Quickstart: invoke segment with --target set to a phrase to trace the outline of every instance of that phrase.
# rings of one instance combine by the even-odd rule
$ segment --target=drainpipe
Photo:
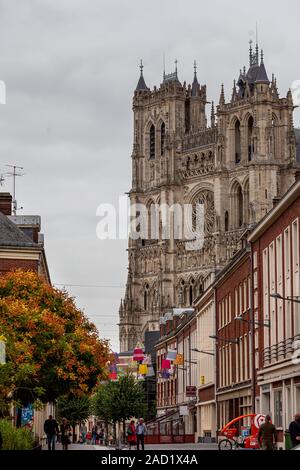
[[[255,322],[254,307],[254,283],[253,276],[254,278],[253,267],[253,247],[251,243],[250,244],[249,250],[250,254],[250,317],[251,323],[250,321],[251,341],[251,347],[250,354],[252,358],[252,412],[255,413],[255,402],[256,396],[255,392],[256,384],[256,378],[255,355],[255,325],[254,320]]]
[[[214,344],[215,353],[214,356],[214,367],[215,397],[215,414],[216,424],[215,422],[216,428],[216,442],[218,442],[218,431],[219,415],[217,399],[217,341],[215,341]],[[214,287],[214,305],[213,326],[213,334],[216,334],[216,317],[217,313],[216,296],[216,288]]]

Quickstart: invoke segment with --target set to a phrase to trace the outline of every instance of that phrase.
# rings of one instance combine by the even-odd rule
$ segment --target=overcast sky
[[[178,59],[179,78],[191,83],[193,76],[193,60],[198,60],[198,80],[207,86],[208,100],[218,100],[220,85],[224,81],[226,98],[230,98],[233,80],[238,77],[239,69],[248,62],[248,41],[255,38],[255,23],[258,22],[259,42],[265,52],[265,62],[269,77],[275,71],[281,95],[285,95],[294,80],[300,79],[299,60],[299,28],[300,4],[297,0],[240,2],[228,0],[211,0],[207,2],[195,0],[23,0],[0,0],[0,77],[7,85],[6,105],[0,105],[0,170],[6,171],[5,164],[16,164],[24,167],[25,176],[17,180],[17,200],[25,208],[20,214],[41,214],[47,255],[52,281],[66,284],[111,286],[107,287],[68,287],[69,292],[77,298],[77,303],[98,326],[101,336],[110,338],[114,349],[118,351],[118,309],[127,273],[126,241],[101,241],[96,238],[96,207],[103,202],[116,203],[119,196],[130,189],[131,181],[132,114],[131,110],[132,94],[139,77],[138,63],[143,58],[145,79],[148,86],[160,85],[162,75],[162,57],[165,52],[167,73],[174,71],[174,58]],[[11,191],[12,181],[8,178],[1,190]],[[295,125],[299,125],[299,112],[295,112]]]

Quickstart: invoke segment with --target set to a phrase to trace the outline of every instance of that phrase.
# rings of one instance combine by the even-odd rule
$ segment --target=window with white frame
[[[279,427],[280,429],[283,425],[282,414],[282,405],[283,407],[282,398],[282,389],[275,389],[274,392],[274,424],[277,428]]]

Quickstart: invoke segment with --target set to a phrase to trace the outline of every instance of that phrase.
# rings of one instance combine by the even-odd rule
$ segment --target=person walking
[[[98,437],[97,426],[93,426],[92,429],[92,445],[96,445],[98,440]]]
[[[136,432],[135,421],[133,420],[131,420],[129,426],[128,424],[127,433],[127,439],[129,446],[130,450],[132,450],[132,446],[136,446],[137,442]]]
[[[271,419],[270,415],[266,415],[264,424],[263,422],[259,429],[257,437],[260,446],[262,450],[274,450],[274,446],[276,442],[277,435],[275,426],[271,423]]]
[[[140,418],[138,425],[136,427],[137,448],[137,450],[140,450],[140,443],[143,451],[144,449],[144,440],[146,432],[146,426],[143,418]]]
[[[49,417],[46,421],[45,419],[44,427],[44,431],[47,436],[48,450],[55,450],[55,447],[56,437],[59,431],[58,425],[56,421],[51,414]]]
[[[60,427],[61,435],[61,441],[63,449],[64,450],[68,450],[68,446],[70,442],[71,429],[69,424],[66,418],[62,418],[62,423]]]
[[[298,445],[300,445],[300,413],[299,413],[294,416],[294,421],[291,422],[289,426],[289,430],[292,443],[293,447],[295,447]]]
[[[83,422],[80,426],[80,431],[79,429],[80,433],[81,443],[84,444],[86,443],[87,433],[87,426]]]

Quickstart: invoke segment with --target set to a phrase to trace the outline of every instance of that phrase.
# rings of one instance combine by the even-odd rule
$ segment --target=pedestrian
[[[138,425],[136,427],[137,448],[138,451],[140,448],[140,443],[143,451],[144,449],[144,440],[146,432],[146,426],[143,418],[140,418]]]
[[[108,445],[110,446],[114,445],[113,444],[114,439],[112,434],[110,434],[108,438]]]
[[[98,441],[98,437],[97,426],[93,426],[92,429],[92,445],[96,445]]]
[[[262,450],[274,450],[274,446],[276,442],[277,435],[275,426],[271,423],[271,419],[270,415],[266,415],[264,424],[263,422],[259,429],[257,437],[258,441],[259,444]]]
[[[71,429],[67,419],[63,417],[62,422],[62,423],[60,427],[61,435],[61,441],[63,449],[64,450],[68,450],[68,446],[70,443]]]
[[[104,432],[103,428],[101,428],[99,433],[98,436],[98,440],[100,445],[103,445],[104,443]]]
[[[300,415],[298,412],[294,417],[294,421],[291,422],[289,426],[289,430],[292,443],[293,447],[295,447],[298,445],[300,445]]]
[[[79,432],[80,432],[81,443],[84,444],[86,443],[87,431],[87,427],[84,422],[80,426]]]
[[[136,429],[134,420],[131,420],[129,425],[127,429],[127,440],[131,451],[132,447],[137,445]]]
[[[59,432],[59,430],[57,422],[53,417],[52,415],[49,415],[49,417],[44,423],[44,431],[47,437],[48,449],[49,450],[55,450],[55,447],[56,437]]]

